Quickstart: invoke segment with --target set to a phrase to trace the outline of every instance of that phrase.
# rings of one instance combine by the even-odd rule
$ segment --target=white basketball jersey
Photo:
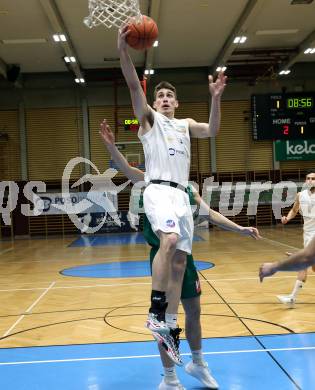
[[[311,232],[315,232],[315,193],[313,193],[308,190],[304,190],[302,191],[301,191],[299,196],[300,208],[300,212],[303,217],[304,221],[304,226],[303,228],[305,233]]]
[[[189,125],[187,120],[183,119],[170,119],[158,112],[154,112],[154,123],[151,130],[143,135],[137,134],[143,145],[145,160],[145,180],[147,183],[151,180],[159,180],[172,181],[187,187],[190,168],[190,159],[191,151],[190,144]]]

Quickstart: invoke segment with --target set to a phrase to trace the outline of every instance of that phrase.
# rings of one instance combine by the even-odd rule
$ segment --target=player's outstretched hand
[[[100,130],[99,133],[106,147],[107,146],[113,146],[115,143],[115,137],[111,130],[109,125],[108,124],[106,119],[105,119],[101,122],[100,126]]]
[[[281,219],[281,223],[283,224],[287,224],[288,222],[288,218],[286,216],[282,216]]]
[[[214,83],[213,76],[211,75],[208,76],[209,84],[209,90],[213,98],[214,97],[220,97],[222,94],[225,88],[227,80],[227,76],[224,75],[224,72],[219,72],[219,73],[215,82]]]
[[[259,233],[258,229],[257,229],[253,227],[242,227],[241,234],[249,236],[255,239],[260,239],[262,238]]]
[[[276,265],[276,263],[264,263],[260,266],[259,270],[259,274],[260,282],[263,282],[263,279],[266,277],[271,276],[277,272]]]

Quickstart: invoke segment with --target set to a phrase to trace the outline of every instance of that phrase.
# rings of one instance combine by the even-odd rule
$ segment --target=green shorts
[[[187,299],[196,297],[201,295],[201,288],[199,279],[192,255],[187,255],[187,263],[183,281],[181,296],[181,299]],[[150,256],[150,266],[152,271],[152,263],[155,256],[159,248],[155,247],[151,247]]]

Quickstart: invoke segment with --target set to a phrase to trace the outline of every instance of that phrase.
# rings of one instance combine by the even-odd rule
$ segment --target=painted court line
[[[2,251],[0,251],[0,255],[2,255],[13,250],[13,247],[9,248],[8,248]]]
[[[25,313],[29,313],[35,306],[47,293],[55,284],[57,282],[52,282],[49,287],[45,289],[45,290],[33,303],[26,311]],[[23,319],[25,317],[24,313],[22,316],[20,316],[18,320],[3,334],[3,337],[7,336]]]
[[[283,246],[294,249],[295,250],[300,250],[303,248],[298,248],[284,243],[274,240],[264,237],[262,237],[262,241],[263,240]]]
[[[141,283],[129,283],[107,284],[86,285],[72,286],[60,286],[52,288],[52,290],[65,289],[83,289],[96,288],[111,287],[109,288],[117,287],[147,285],[151,285],[151,282],[143,282]],[[208,279],[204,279],[200,280],[200,283],[214,282],[218,283],[232,281],[240,281],[259,280],[258,275],[253,277],[235,278],[225,278],[221,277]],[[30,287],[32,288],[9,289],[0,289],[0,292],[4,292],[27,291],[46,290],[46,287]],[[285,275],[281,276],[273,276],[271,280],[280,279],[292,279],[292,278],[296,279],[296,275]],[[310,278],[315,277],[315,275],[311,274],[307,276]]]
[[[4,362],[0,362],[0,366],[24,365],[33,364],[61,363],[75,362],[86,361],[93,361],[116,360],[141,359],[150,358],[160,358],[160,354],[156,354],[152,355],[145,355],[123,356],[102,357],[84,358],[61,359],[43,360],[26,361]],[[212,355],[235,354],[248,353],[275,352],[296,351],[300,351],[315,350],[315,346],[308,347],[284,348],[259,349],[245,350],[218,351],[214,352],[204,352],[204,355]],[[182,353],[181,356],[190,356],[192,353]]]

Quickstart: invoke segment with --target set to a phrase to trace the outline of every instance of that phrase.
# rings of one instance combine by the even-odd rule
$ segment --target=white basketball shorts
[[[176,248],[185,252],[191,255],[192,246],[193,232],[194,226],[191,208],[188,195],[182,190],[165,185],[157,184],[150,184],[145,190],[143,196],[144,206],[144,210],[150,223],[151,223],[152,229],[156,234],[160,231],[166,233],[176,233],[179,237]]]

